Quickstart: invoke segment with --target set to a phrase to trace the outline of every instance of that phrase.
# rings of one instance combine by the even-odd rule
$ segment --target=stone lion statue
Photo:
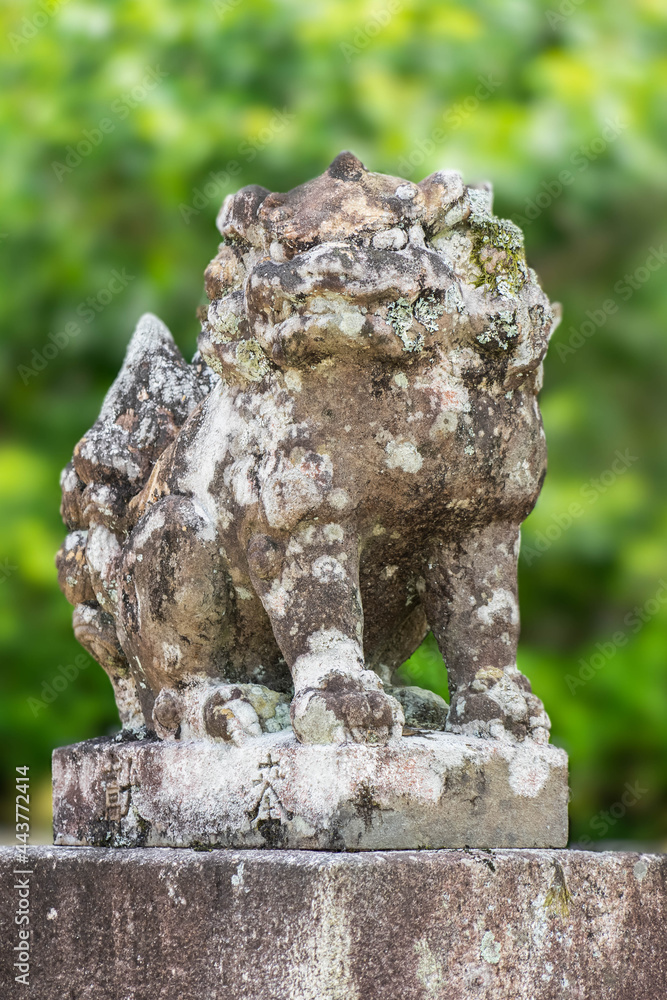
[[[384,743],[401,736],[410,697],[394,683],[396,670],[432,630],[446,663],[451,698],[446,728],[455,733],[513,740],[548,741],[549,719],[515,662],[519,625],[516,573],[520,524],[536,503],[546,469],[545,441],[537,400],[543,359],[557,316],[525,260],[521,231],[492,214],[490,186],[464,187],[459,173],[436,172],[418,184],[368,171],[354,155],[344,151],[323,175],[282,195],[251,185],[226,199],[216,222],[224,240],[205,273],[208,305],[194,362],[186,364],[166,327],[150,314],[141,319],[96,423],[78,444],[62,478],[63,516],[70,533],[58,555],[59,580],[74,611],[75,635],[111,676],[124,727],[146,727],[164,739],[204,738],[237,742],[291,725],[301,743]]]

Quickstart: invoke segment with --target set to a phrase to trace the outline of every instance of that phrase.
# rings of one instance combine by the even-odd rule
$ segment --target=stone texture
[[[447,723],[449,708],[444,699],[435,693],[412,685],[395,687],[386,686],[386,690],[399,701],[403,709],[405,720],[404,734],[407,727],[430,730],[438,730],[445,731]]]
[[[400,740],[408,697],[393,697],[382,684],[432,629],[447,663],[452,709],[441,721],[451,733],[497,739],[548,741],[549,718],[515,663],[519,626],[516,573],[520,525],[537,500],[546,468],[546,450],[537,400],[546,345],[559,318],[526,262],[520,230],[492,214],[490,187],[467,187],[457,173],[440,171],[418,183],[370,172],[352,153],[341,153],[321,176],[284,194],[253,185],[226,199],[217,221],[224,240],[204,276],[210,304],[203,314],[198,356],[191,366],[184,361],[165,326],[153,316],[142,318],[97,422],[78,444],[63,477],[63,514],[70,533],[58,558],[61,587],[74,605],[76,635],[112,678],[125,730],[151,730],[169,742],[185,737],[236,742],[261,734],[262,722],[242,685],[259,685],[291,698],[291,724],[301,743],[386,743]]]
[[[14,984],[12,944],[15,940],[13,878],[17,852],[0,849],[3,887],[0,909],[0,977],[3,998],[38,1000],[483,1000],[662,1000],[667,994],[667,856],[556,851],[442,851],[342,854],[259,851],[128,850],[33,848],[27,852],[31,877],[31,986]]]
[[[520,744],[429,731],[379,747],[351,743],[338,747],[299,744],[290,730],[253,738],[241,746],[210,741],[95,740],[53,752],[54,828],[56,844],[127,847],[171,846],[304,848],[318,850],[362,850],[455,847],[565,847],[568,836],[567,756],[561,749],[527,740]]]

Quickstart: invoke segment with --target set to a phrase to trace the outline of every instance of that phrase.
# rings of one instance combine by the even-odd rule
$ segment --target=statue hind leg
[[[237,742],[262,732],[258,715],[242,686],[229,683],[226,676],[230,649],[235,643],[234,591],[215,525],[201,506],[187,497],[167,496],[150,506],[133,531],[123,551],[119,569],[118,631],[121,644],[130,664],[146,717],[162,738],[205,737]]]

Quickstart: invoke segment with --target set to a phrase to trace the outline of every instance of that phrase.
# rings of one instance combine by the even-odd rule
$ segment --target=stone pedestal
[[[564,847],[567,842],[567,757],[563,750],[527,740],[520,745],[436,732],[402,738],[385,746],[350,744],[339,746],[301,745],[289,730],[254,738],[239,747],[219,741],[96,740],[56,750],[53,757],[54,815],[55,840],[58,845],[280,848],[332,850],[363,850],[477,847]]]
[[[524,850],[339,853],[152,849],[30,848],[22,861],[15,849],[0,849],[3,891],[0,906],[0,995],[8,1000],[408,1000],[662,1000],[667,994],[667,856]],[[19,879],[28,882],[30,986],[14,983]]]

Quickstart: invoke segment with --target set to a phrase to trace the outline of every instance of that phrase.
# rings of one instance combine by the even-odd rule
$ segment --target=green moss
[[[513,311],[502,311],[490,320],[489,325],[483,332],[476,337],[477,342],[484,345],[496,346],[506,351],[511,341],[518,336],[518,329],[516,325],[516,313]]]
[[[568,888],[562,867],[557,861],[554,864],[555,869],[554,880],[545,897],[544,908],[549,911],[551,915],[559,915],[563,918],[567,918],[569,915],[572,896]]]
[[[213,352],[208,351],[203,353],[203,357],[207,365],[217,374],[222,378],[225,378],[228,373],[225,366]]]
[[[430,332],[436,332],[438,328],[438,318],[444,313],[444,306],[433,293],[420,296],[412,305],[407,298],[400,298],[390,304],[387,310],[387,317],[394,331],[403,344],[403,349],[408,352],[418,352],[424,347],[424,337],[421,332],[413,333],[414,320]]]
[[[136,846],[146,846],[151,832],[151,824],[140,815],[137,812],[136,817],[137,832]]]
[[[239,342],[236,351],[236,358],[238,367],[243,376],[250,381],[260,382],[270,371],[270,363],[261,346],[256,340],[250,339]]]
[[[217,315],[215,324],[211,324],[211,330],[210,334],[212,342],[222,344],[227,343],[238,338],[239,332],[239,317],[231,311],[222,316]]]
[[[427,294],[417,299],[414,305],[414,316],[416,320],[430,332],[437,332],[438,328],[438,319],[444,312],[444,305],[432,294]]]
[[[527,272],[523,236],[520,229],[509,220],[502,220],[494,217],[479,215],[471,219],[470,226],[473,246],[471,258],[481,271],[481,277],[475,282],[476,288],[486,284],[498,295],[512,296],[518,292],[527,278]]]
[[[423,346],[423,335],[417,334],[414,338],[410,336],[413,324],[413,311],[411,303],[405,298],[401,297],[390,304],[387,310],[387,317],[394,331],[403,344],[403,350],[410,352],[420,351]]]

